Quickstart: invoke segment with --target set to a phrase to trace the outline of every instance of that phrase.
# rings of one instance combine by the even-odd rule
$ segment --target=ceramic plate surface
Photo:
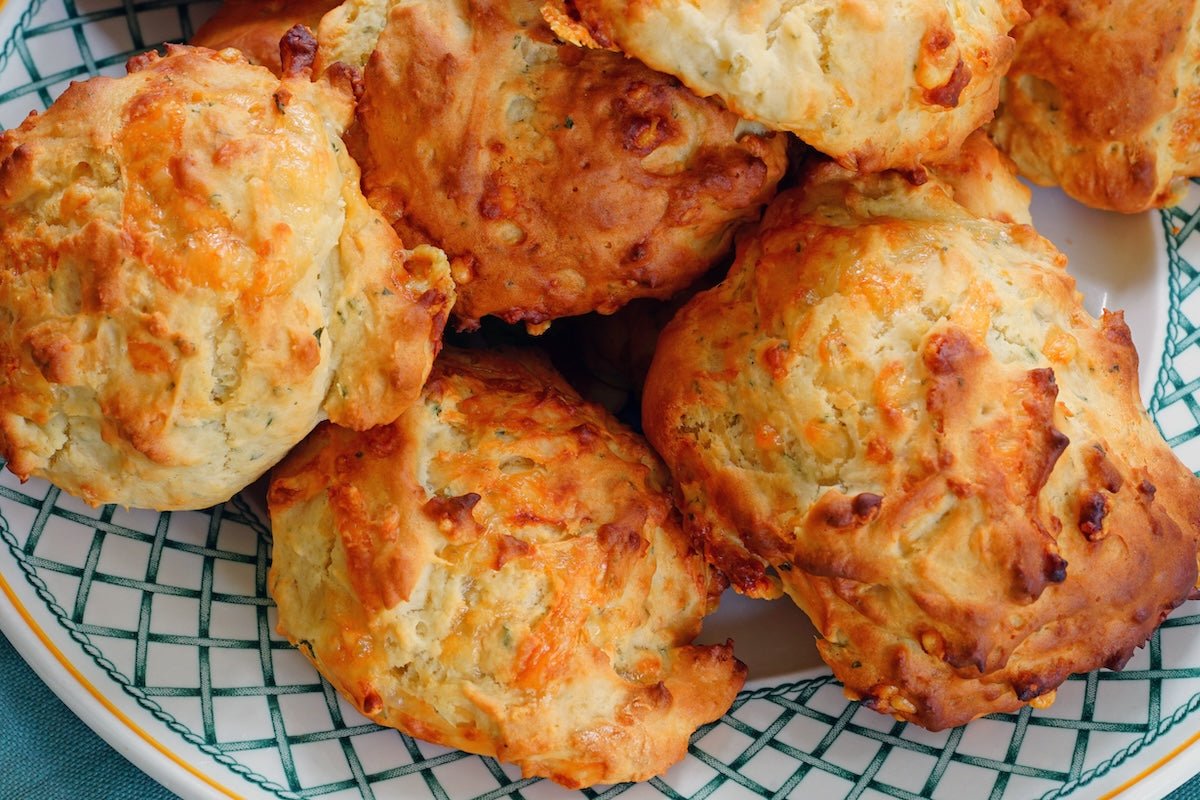
[[[789,602],[755,603],[731,596],[705,630],[708,641],[734,636],[753,677],[726,717],[696,733],[687,759],[659,780],[572,793],[493,761],[430,745],[373,725],[336,696],[301,656],[275,633],[275,610],[265,591],[271,541],[262,508],[252,490],[223,506],[201,512],[161,514],[113,507],[94,509],[42,482],[19,483],[6,471],[0,474],[0,628],[53,689],[112,745],[183,797],[488,800],[503,798],[876,798],[1036,798],[1161,795],[1191,776],[1200,760],[1200,604],[1182,606],[1120,673],[1102,671],[1068,680],[1049,709],[986,717],[958,729],[932,734],[851,704],[817,660],[807,625]],[[1190,469],[1200,466],[1200,188],[1179,208],[1129,218],[1088,211],[1052,192],[1037,193],[1034,210],[1039,229],[1067,252],[1091,310],[1125,308],[1142,359],[1141,390],[1162,432]],[[96,73],[121,74],[127,57],[164,41],[186,39],[215,6],[160,0],[10,0],[0,8],[0,127],[10,127],[57,96],[69,82]]]

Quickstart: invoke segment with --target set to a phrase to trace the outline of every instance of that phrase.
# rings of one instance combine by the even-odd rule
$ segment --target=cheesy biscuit
[[[736,227],[756,219],[786,169],[785,138],[745,123],[716,103],[697,98],[674,79],[614,53],[581,48],[556,41],[533,0],[410,0],[392,5],[382,34],[365,68],[358,151],[368,197],[408,242],[428,242],[446,250],[460,295],[454,313],[463,327],[472,327],[489,314],[537,330],[553,319],[595,311],[610,313],[636,297],[666,298],[687,286],[728,253]]]
[[[1026,224],[1013,223],[1013,205],[970,197],[974,183],[952,174],[954,185],[933,173],[920,186],[896,172],[859,176],[827,163],[770,206],[757,233],[742,240],[736,262],[723,284],[692,299],[662,332],[647,380],[643,405],[644,430],[673,472],[687,522],[737,590],[765,598],[785,592],[809,615],[821,635],[816,647],[848,692],[879,711],[937,730],[1053,698],[1056,687],[1073,673],[1120,667],[1196,584],[1200,483],[1163,442],[1138,397],[1137,357],[1121,313],[1108,311],[1098,320],[1086,313],[1061,253]],[[977,217],[968,205],[996,212]]]
[[[526,776],[544,776],[571,787],[647,779],[684,757],[691,732],[725,713],[746,675],[728,645],[691,645],[725,583],[691,546],[672,503],[668,475],[644,441],[578,395],[543,362],[526,354],[447,350],[439,359],[421,400],[395,423],[362,433],[323,425],[274,472],[268,497],[275,544],[268,586],[279,610],[279,628],[355,706],[374,721],[427,740],[515,763]]]
[[[313,84],[303,66],[315,48],[309,38],[290,65],[299,72],[282,80],[231,51],[172,46],[164,57],[151,53],[132,60],[128,76],[74,83],[50,109],[0,136],[0,454],[19,477],[41,476],[89,502],[166,509],[197,508],[224,501],[264,472],[326,416],[357,429],[390,421],[416,398],[436,352],[453,293],[444,256],[432,247],[406,251],[390,227],[368,206],[359,188],[359,172],[339,137],[352,118],[353,95],[343,73]]]

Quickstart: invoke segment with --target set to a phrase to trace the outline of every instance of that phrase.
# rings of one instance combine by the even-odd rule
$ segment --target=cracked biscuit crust
[[[642,422],[676,479],[687,523],[738,590],[761,597],[787,591],[820,631],[819,651],[852,696],[883,712],[938,730],[1030,702],[1047,703],[1068,674],[1122,665],[1168,612],[1187,597],[1196,580],[1200,482],[1175,458],[1144,411],[1138,394],[1136,357],[1121,313],[1107,312],[1097,321],[1084,311],[1062,255],[1030,227],[972,216],[936,174],[919,187],[894,172],[858,178],[828,164],[770,206],[757,233],[740,242],[737,260],[724,284],[692,300],[663,332],[647,382]]]
[[[444,255],[429,248],[406,252],[390,227],[370,209],[358,188],[358,172],[339,136],[352,117],[353,99],[345,74],[314,84],[304,72],[303,53],[291,64],[302,73],[280,80],[231,51],[172,47],[165,56],[139,56],[123,79],[98,78],[71,86],[50,109],[0,136],[0,452],[18,477],[41,476],[93,504],[112,503],[161,509],[197,508],[221,502],[265,472],[326,415],[357,428],[389,421],[415,399],[433,360],[453,292]]]
[[[1178,202],[1186,188],[1186,177],[1200,176],[1200,3],[1195,0],[1155,3],[1132,0],[1026,0],[1031,19],[1016,29],[1017,53],[1002,88],[1002,103],[990,130],[998,145],[1016,161],[1024,175],[1042,185],[1060,185],[1067,194],[1092,207],[1131,213]]]
[[[526,776],[544,776],[571,787],[647,779],[684,756],[690,734],[728,709],[745,676],[729,645],[691,645],[726,583],[692,548],[670,499],[668,475],[643,440],[582,399],[549,366],[527,355],[448,350],[440,356],[421,400],[392,425],[360,433],[323,425],[275,471],[268,495],[275,543],[269,586],[279,609],[280,631],[300,646],[325,676],[369,718],[423,739],[516,763]]]
[[[578,19],[599,46],[614,46],[656,69],[678,77],[700,96],[719,96],[731,110],[776,129],[788,130],[849,168],[871,171],[887,168],[913,168],[920,163],[949,159],[969,134],[990,119],[998,100],[1000,79],[1010,63],[1014,44],[1008,33],[1025,15],[1019,0],[988,0],[966,3],[941,0],[764,0],[565,0],[566,15]]]
[[[359,116],[364,145],[359,155],[367,195],[406,240],[442,246],[450,257],[460,297],[453,313],[468,328],[488,314],[535,328],[556,318],[596,311],[608,314],[635,297],[666,298],[688,285],[728,252],[736,226],[757,218],[786,168],[785,140],[688,91],[678,81],[619,54],[576,47],[556,41],[533,0],[412,0],[392,5],[384,31],[366,67]],[[370,3],[357,2],[356,20],[367,20]],[[354,25],[341,36],[354,41]],[[322,50],[338,46],[323,37]]]

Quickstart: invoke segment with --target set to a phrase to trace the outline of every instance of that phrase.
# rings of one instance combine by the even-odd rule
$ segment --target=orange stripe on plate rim
[[[1123,793],[1155,772],[1200,740],[1200,730],[1155,762],[1116,788],[1100,796],[1097,800],[1109,800]]]
[[[38,624],[33,617],[20,601],[2,573],[0,573],[0,588],[29,628],[66,671],[106,709],[127,728],[164,756],[199,780],[210,786],[233,800],[240,800],[241,796],[218,783],[182,759],[135,723],[111,702],[104,694],[85,678]],[[0,0],[1,8],[6,0]]]
[[[198,779],[231,798],[240,800],[240,796],[229,790],[181,759],[132,721],[80,673],[36,622],[20,601],[4,576],[0,572],[0,587],[26,624],[66,671],[117,719],[160,753]],[[1097,800],[1111,800],[1129,789],[1163,767],[1185,750],[1200,740],[1200,732],[1197,732],[1151,765],[1116,788],[1100,796]],[[7,0],[0,0],[1,9]]]

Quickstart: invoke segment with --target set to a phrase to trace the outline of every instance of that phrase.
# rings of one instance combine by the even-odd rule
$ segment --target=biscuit
[[[397,0],[344,0],[323,17],[317,29],[317,36],[320,46],[316,68],[321,71],[327,65],[339,62],[361,69],[365,67],[376,46],[387,21],[389,10],[397,4]]]
[[[275,545],[268,586],[278,607],[280,631],[299,646],[329,681],[372,720],[427,740],[512,762],[527,776],[544,776],[570,787],[646,779],[684,757],[691,732],[725,712],[744,680],[745,670],[727,645],[691,645],[725,583],[691,547],[670,498],[669,476],[644,441],[578,395],[544,363],[520,352],[445,350],[436,363],[421,400],[391,425],[360,433],[323,425],[275,470],[268,496]]]
[[[738,591],[767,598],[784,591],[809,615],[821,635],[817,649],[850,695],[885,713],[937,730],[1053,698],[1056,687],[1072,673],[1122,666],[1170,610],[1187,598],[1196,581],[1200,483],[1166,445],[1140,403],[1134,347],[1120,312],[1088,316],[1061,254],[1030,227],[972,215],[936,173],[919,186],[894,171],[863,178],[828,164],[770,205],[756,234],[740,240],[737,259],[724,283],[687,304],[661,335],[645,388],[643,422],[648,438],[671,467],[690,528]]]
[[[538,329],[552,319],[594,311],[609,313],[635,297],[665,298],[685,287],[727,253],[737,225],[756,218],[786,168],[786,137],[761,131],[710,101],[700,100],[674,79],[617,54],[557,43],[533,0],[413,1],[395,4],[366,68],[359,116],[365,189],[372,204],[391,220],[404,240],[438,245],[447,252],[460,295],[454,313],[462,327],[473,328],[485,314]]]
[[[289,29],[299,24],[315,31],[326,12],[338,5],[338,0],[224,0],[217,12],[204,23],[191,40],[190,44],[218,50],[230,47],[240,50],[250,63],[267,67],[277,75],[282,74],[280,42]]]
[[[1016,165],[992,144],[985,132],[981,129],[971,134],[964,142],[957,156],[951,161],[936,165],[915,175],[913,180],[924,180],[930,172],[954,200],[972,215],[1005,223],[1033,224],[1030,209],[1032,194],[1028,186],[1012,178],[1016,172]]]
[[[818,0],[770,0],[752,3],[734,0],[567,0],[549,13],[560,25],[563,13],[578,20],[598,45],[616,47],[656,69],[675,75],[700,96],[719,96],[730,109],[775,129],[787,130],[847,167],[867,171],[889,168],[909,168],[951,158],[967,135],[990,120],[998,100],[1000,78],[1008,67],[1014,46],[1008,31],[1026,16],[1018,0],[949,3],[938,0],[905,0],[891,3]]]
[[[1041,185],[1059,185],[1069,196],[1095,208],[1134,213],[1180,201],[1189,177],[1200,176],[1200,1],[1145,3],[1125,0],[1026,0],[1031,19],[1016,29],[1017,54],[1002,87],[1002,104],[990,129],[996,143],[1016,161],[1023,175]]]
[[[263,473],[326,416],[354,428],[389,422],[415,400],[438,347],[453,291],[444,255],[429,247],[406,251],[392,229],[367,205],[340,133],[353,117],[353,97],[344,75],[313,84],[302,67],[315,45],[310,38],[290,65],[301,72],[282,81],[234,52],[177,46],[131,60],[128,76],[74,83],[50,109],[0,136],[0,453],[18,477],[41,476],[92,504],[114,503],[160,509],[200,508],[223,501]]]

